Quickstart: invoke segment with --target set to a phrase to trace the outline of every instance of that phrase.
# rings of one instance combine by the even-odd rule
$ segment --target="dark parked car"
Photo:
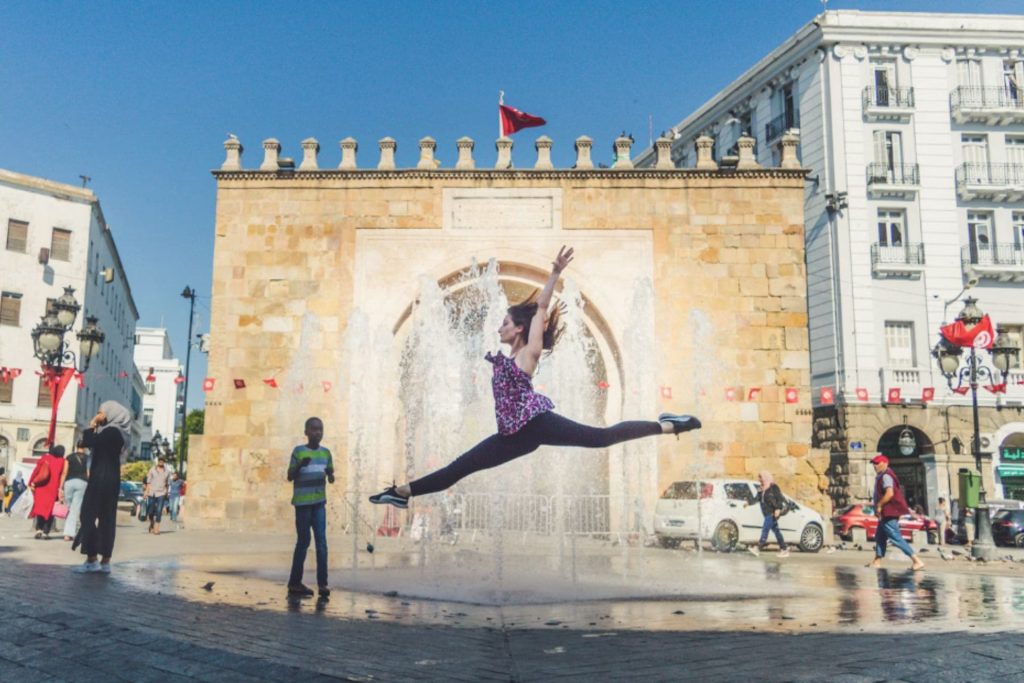
[[[129,509],[133,516],[138,515],[139,507],[143,501],[143,487],[141,483],[128,481],[121,481],[118,502],[118,508]]]
[[[993,540],[997,546],[1003,546],[1024,547],[1024,510],[1001,510],[993,517],[992,524]]]

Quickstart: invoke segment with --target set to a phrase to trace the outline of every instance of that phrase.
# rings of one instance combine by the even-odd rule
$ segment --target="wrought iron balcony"
[[[991,124],[1003,124],[1024,123],[1024,93],[1020,88],[960,86],[952,91],[950,97],[950,108],[953,119],[960,123],[973,122]]]
[[[862,102],[864,114],[870,118],[881,119],[902,119],[910,116],[914,108],[914,89],[909,87],[899,88],[876,88],[872,86],[868,86],[863,89]]]
[[[879,162],[875,162],[868,165],[866,173],[866,180],[869,193],[878,196],[904,196],[916,193],[920,182],[918,164],[891,164]]]
[[[765,125],[765,131],[766,141],[769,143],[773,142],[782,136],[789,129],[799,127],[799,112],[795,110],[791,110],[777,116]]]
[[[962,260],[965,272],[980,278],[992,279],[1007,282],[1024,282],[1024,246],[1016,243],[995,243],[987,245],[973,243],[962,248]]]
[[[958,194],[963,200],[980,199],[991,199],[999,201],[1017,201],[1024,198],[1024,164],[1002,163],[971,163],[962,163],[956,170],[956,182]]]
[[[871,245],[871,256],[872,270],[876,277],[902,277],[912,279],[918,279],[924,269],[925,260],[924,243],[909,243],[894,246],[875,243]]]

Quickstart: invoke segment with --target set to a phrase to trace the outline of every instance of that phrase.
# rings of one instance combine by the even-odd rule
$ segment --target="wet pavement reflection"
[[[212,555],[182,559],[137,560],[121,564],[114,578],[138,589],[171,594],[198,602],[313,613],[329,617],[471,627],[583,629],[609,631],[620,629],[669,630],[747,630],[793,632],[832,631],[887,631],[1004,630],[1024,627],[1024,578],[960,573],[912,572],[907,565],[876,569],[800,558],[796,561],[732,555],[686,553],[640,548],[630,552],[581,555],[569,563],[545,553],[504,557],[500,562],[479,548],[435,550],[427,562],[421,553],[388,551],[337,559],[331,568],[331,599],[290,599],[283,590],[290,558],[284,552],[261,557],[261,568],[251,567],[252,556]]]

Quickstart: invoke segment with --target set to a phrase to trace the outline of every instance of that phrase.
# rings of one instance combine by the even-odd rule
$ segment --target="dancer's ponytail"
[[[537,312],[538,306],[536,299],[540,291],[535,289],[530,296],[520,303],[509,307],[507,312],[515,325],[523,327],[523,336],[528,340],[532,321]],[[564,330],[564,325],[560,325],[560,317],[565,308],[564,302],[558,302],[548,315],[542,339],[542,348],[546,351],[551,351],[560,338]]]

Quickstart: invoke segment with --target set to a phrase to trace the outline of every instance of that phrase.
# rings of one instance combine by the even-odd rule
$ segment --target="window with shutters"
[[[0,404],[12,404],[13,390],[15,379],[8,377],[6,382],[0,380]]]
[[[982,85],[982,73],[980,60],[976,59],[959,59],[957,62],[957,73],[959,85],[963,87],[974,88],[980,88]]]
[[[905,225],[905,214],[903,210],[889,210],[879,209],[877,222],[878,232],[878,241],[880,246],[889,247],[900,247],[904,245]]]
[[[37,397],[37,407],[44,408],[50,408],[52,404],[49,388],[45,377],[39,377],[39,383]]]
[[[1024,211],[1016,211],[1012,213],[1013,230],[1014,236],[1014,246],[1019,251],[1024,250]]]
[[[885,321],[885,335],[887,354],[887,367],[896,368],[909,368],[916,367],[913,338],[913,323],[901,321]]]
[[[59,228],[53,228],[51,241],[50,258],[55,260],[66,261],[70,261],[71,231]]]
[[[24,253],[27,251],[27,241],[28,223],[12,219],[9,219],[6,243],[6,250]]]
[[[979,211],[970,211],[967,215],[968,239],[969,244],[970,260],[972,264],[988,265],[993,263],[993,217],[991,212]]]
[[[1024,61],[1013,59],[1003,60],[1003,78],[1006,94],[1008,98],[1012,103],[1016,104],[1020,103],[1024,95],[1021,88],[1024,88]]]
[[[20,326],[20,311],[22,294],[18,293],[3,291],[0,295],[0,325]]]

